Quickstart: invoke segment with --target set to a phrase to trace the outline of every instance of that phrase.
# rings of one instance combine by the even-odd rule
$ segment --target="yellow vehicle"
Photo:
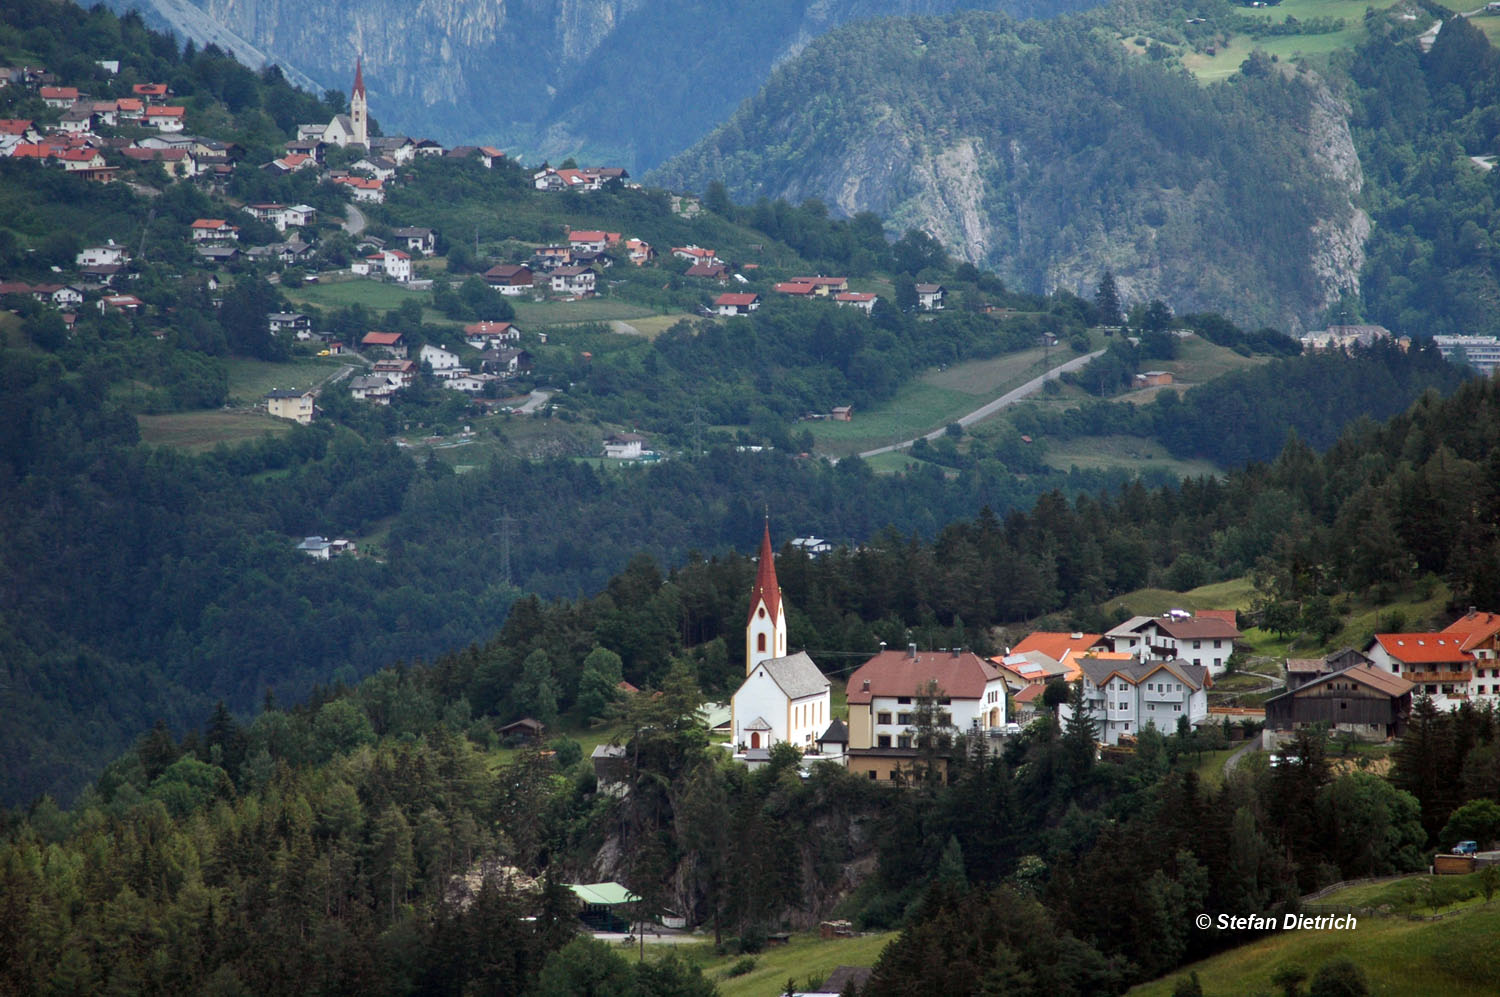
[[[317,355],[320,357],[327,357],[331,355],[330,350],[326,349],[320,351]]]

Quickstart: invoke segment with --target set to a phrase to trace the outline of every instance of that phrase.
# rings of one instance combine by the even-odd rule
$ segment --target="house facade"
[[[1276,731],[1318,727],[1350,733],[1365,738],[1379,740],[1400,736],[1404,731],[1410,715],[1414,685],[1402,677],[1368,664],[1359,664],[1318,678],[1267,700],[1265,704],[1267,725]]]
[[[816,750],[816,742],[831,723],[830,683],[804,651],[790,656],[762,660],[750,672],[731,700],[732,742],[738,750],[768,749],[779,743],[789,743],[806,753]]]
[[[594,295],[597,275],[590,267],[567,266],[554,269],[550,276],[550,285],[553,293],[584,297]]]
[[[278,418],[288,419],[305,425],[313,421],[315,410],[315,394],[310,391],[278,390],[267,394],[266,398],[268,414]]]
[[[1128,653],[1144,660],[1170,660],[1179,658],[1190,664],[1208,667],[1213,675],[1223,673],[1235,642],[1241,635],[1236,626],[1221,617],[1202,615],[1195,617],[1175,611],[1163,616],[1138,616],[1107,632],[1104,637],[1114,651]]]
[[[1179,660],[1144,662],[1101,661],[1085,657],[1080,660],[1084,698],[1096,726],[1096,740],[1108,745],[1118,744],[1122,736],[1133,737],[1147,726],[1169,734],[1176,730],[1180,719],[1185,718],[1191,724],[1199,724],[1208,717],[1207,691],[1213,683],[1208,668]],[[1065,721],[1072,714],[1065,703],[1058,711]]]

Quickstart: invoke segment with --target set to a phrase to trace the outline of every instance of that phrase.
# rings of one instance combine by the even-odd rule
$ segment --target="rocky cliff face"
[[[693,189],[720,178],[735,197],[818,198],[846,214],[869,210],[884,216],[893,234],[916,227],[938,238],[956,255],[999,273],[1013,286],[1040,292],[1065,288],[1089,297],[1106,267],[1114,271],[1127,302],[1163,298],[1180,311],[1217,309],[1244,323],[1301,331],[1357,282],[1370,221],[1356,204],[1363,183],[1344,105],[1311,73],[1204,87],[1057,25],[1017,24],[977,13],[843,30],[813,43],[715,134],[663,167],[652,179]]]

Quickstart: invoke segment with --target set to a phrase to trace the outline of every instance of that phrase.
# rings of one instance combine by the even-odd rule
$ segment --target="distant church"
[[[303,124],[298,126],[298,140],[315,140],[342,147],[353,145],[368,148],[368,100],[362,73],[362,56],[357,61],[353,89],[350,97],[348,114],[336,114],[327,125]]]
[[[749,762],[765,759],[774,743],[787,742],[810,754],[831,723],[830,683],[804,650],[788,657],[786,611],[775,572],[774,555],[767,522],[761,544],[756,579],[752,589],[746,631],[746,679],[732,699],[732,747]]]

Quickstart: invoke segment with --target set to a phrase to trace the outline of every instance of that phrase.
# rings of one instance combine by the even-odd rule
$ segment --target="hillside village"
[[[263,279],[287,294],[318,284],[358,279],[393,285],[454,315],[467,313],[480,320],[416,333],[330,325],[325,314],[297,310],[278,292],[264,314],[264,342],[238,345],[252,355],[341,357],[351,375],[336,377],[360,403],[386,406],[419,383],[470,396],[479,415],[486,411],[531,412],[546,395],[530,394],[535,347],[547,343],[547,333],[513,321],[512,301],[571,304],[611,293],[611,267],[662,269],[698,300],[690,315],[725,318],[752,315],[769,295],[792,300],[813,299],[870,316],[881,296],[851,289],[848,278],[815,274],[770,278],[752,261],[739,266],[714,249],[691,244],[657,247],[627,231],[583,230],[560,224],[563,239],[531,245],[512,258],[480,260],[468,278],[451,277],[439,251],[460,233],[444,233],[418,214],[372,233],[360,206],[385,204],[392,190],[421,188],[421,160],[440,159],[490,171],[522,171],[502,150],[486,146],[445,147],[429,139],[375,134],[361,65],[356,65],[347,109],[325,121],[301,122],[281,145],[256,155],[238,144],[193,133],[195,116],[165,82],[138,82],[130,67],[103,60],[93,81],[68,80],[41,67],[0,68],[10,106],[35,109],[35,116],[0,119],[0,159],[66,172],[91,183],[118,184],[152,200],[173,184],[191,184],[190,201],[210,209],[178,229],[158,224],[134,246],[124,233],[78,249],[70,264],[53,265],[45,281],[0,275],[0,298],[33,301],[55,311],[69,334],[81,323],[121,321],[162,341],[169,340],[170,310],[159,291],[150,301],[138,288],[165,284],[206,293],[220,309],[228,289]],[[625,169],[544,165],[523,172],[529,187],[565,200],[603,190],[640,191]],[[262,401],[269,415],[306,424],[318,417],[321,386],[271,390]],[[623,429],[606,438],[604,455],[622,460],[646,455],[640,435]],[[931,283],[915,285],[911,308],[931,314],[944,309],[945,288]],[[851,419],[852,407],[835,396],[816,418]],[[673,197],[674,208],[689,218],[699,209],[695,198]],[[287,193],[285,198],[243,196],[245,190]],[[161,238],[181,238],[181,246],[162,246]]]

